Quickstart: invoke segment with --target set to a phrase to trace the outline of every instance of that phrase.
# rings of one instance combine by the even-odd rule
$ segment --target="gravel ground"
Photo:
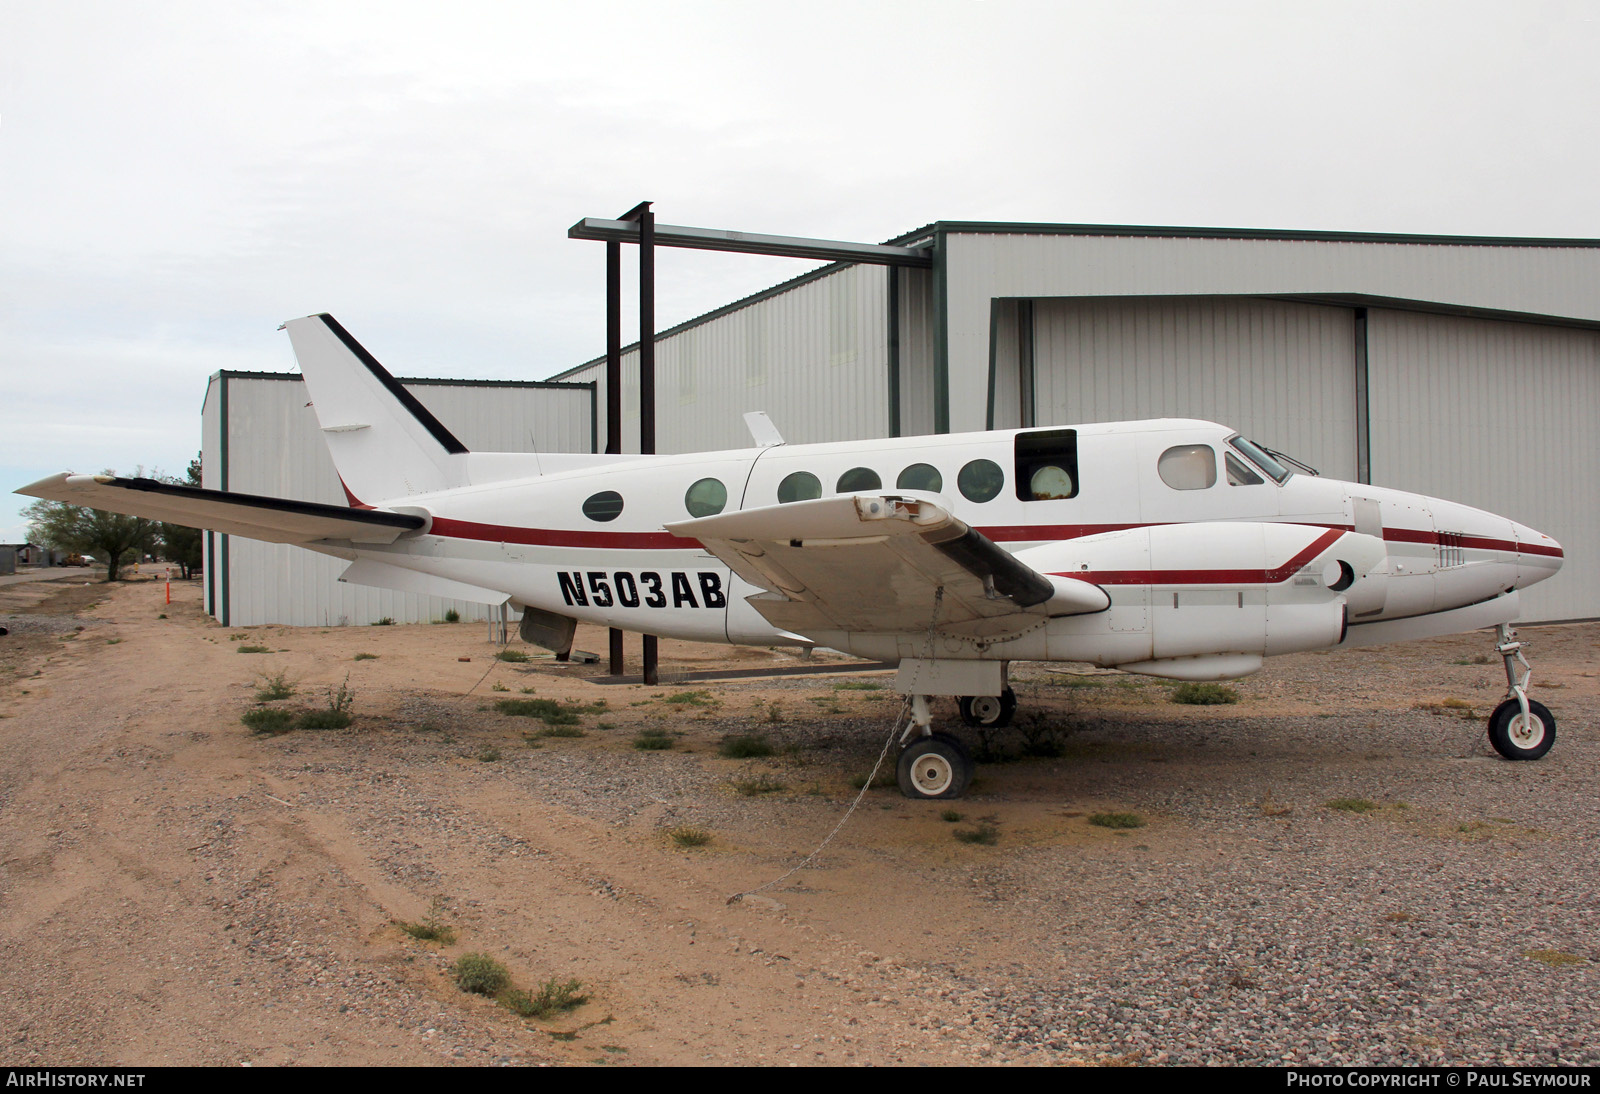
[[[1019,1063],[1598,1064],[1600,801],[1593,774],[1600,751],[1600,625],[1531,630],[1535,692],[1560,719],[1560,741],[1543,762],[1508,764],[1489,752],[1481,722],[1504,686],[1484,635],[1272,662],[1225,707],[1176,706],[1166,684],[1081,669],[1017,665],[1020,731],[967,741],[991,757],[962,803],[911,802],[875,787],[816,866],[736,905],[726,898],[776,879],[820,843],[848,808],[898,709],[884,676],[602,686],[593,668],[495,664],[477,628],[224,629],[132,585],[13,613],[30,631],[6,640],[0,787],[0,1009],[13,1063]],[[558,1021],[525,1021],[450,984],[448,964],[466,950],[494,952],[530,988],[548,977],[582,979],[592,1001]],[[238,724],[264,674],[295,678],[302,707],[347,680],[358,696],[351,730],[253,737]],[[583,717],[583,738],[538,737],[543,724],[494,709],[525,690],[606,709]],[[450,947],[413,942],[394,924],[421,919],[435,897],[461,938]],[[770,657],[664,643],[666,665],[697,669]],[[735,761],[716,755],[723,737],[764,733],[776,755]],[[666,833],[686,824],[713,834],[708,846],[684,851]],[[673,750],[636,751],[630,742],[644,728],[673,734]],[[1142,827],[1108,830],[1089,821],[1098,812],[1136,813]],[[267,645],[273,654],[238,657],[233,643]],[[988,825],[993,844],[954,840]],[[753,779],[783,789],[744,794]]]

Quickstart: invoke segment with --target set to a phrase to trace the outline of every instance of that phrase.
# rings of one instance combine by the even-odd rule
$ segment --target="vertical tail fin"
[[[351,504],[371,504],[465,484],[465,470],[461,457],[468,449],[332,317],[323,313],[285,323],[322,432]]]

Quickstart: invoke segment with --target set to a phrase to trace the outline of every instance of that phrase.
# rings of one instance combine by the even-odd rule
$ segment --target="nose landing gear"
[[[1536,760],[1546,754],[1554,744],[1557,724],[1547,707],[1528,698],[1526,692],[1532,669],[1522,652],[1523,644],[1515,639],[1515,631],[1506,623],[1497,628],[1499,640],[1494,650],[1503,658],[1508,684],[1508,697],[1492,711],[1488,723],[1488,737],[1493,748],[1504,758],[1511,760]]]

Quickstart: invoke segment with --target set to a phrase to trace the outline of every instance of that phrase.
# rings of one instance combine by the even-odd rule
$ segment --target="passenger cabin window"
[[[1232,453],[1225,453],[1225,464],[1228,484],[1232,486],[1245,485],[1261,485],[1265,481]]]
[[[585,516],[597,522],[606,522],[616,519],[623,511],[623,500],[620,494],[614,491],[604,491],[592,495],[583,502],[582,509]]]
[[[1169,448],[1158,458],[1158,471],[1162,480],[1170,487],[1176,490],[1195,490],[1206,489],[1215,485],[1217,477],[1215,453],[1209,445],[1182,445]]]
[[[809,472],[799,471],[786,476],[779,484],[777,494],[779,503],[788,503],[821,498],[821,484],[817,476]]]
[[[896,483],[897,488],[935,492],[942,490],[942,477],[939,471],[931,465],[924,463],[917,463],[909,466],[899,473]]]
[[[1015,488],[1017,497],[1024,501],[1058,500],[1076,497],[1079,491],[1078,460],[1075,429],[1053,429],[1017,433],[1015,441]]]
[[[694,517],[706,517],[721,513],[727,504],[727,490],[722,482],[714,478],[706,478],[697,481],[690,486],[686,492],[684,502],[686,510]]]
[[[1004,485],[1004,473],[999,465],[989,459],[978,459],[969,462],[962,467],[958,474],[958,488],[963,496],[972,502],[987,502],[999,494]]]
[[[837,481],[836,492],[843,493],[881,489],[881,479],[877,472],[869,468],[858,467],[849,470],[842,474]]]

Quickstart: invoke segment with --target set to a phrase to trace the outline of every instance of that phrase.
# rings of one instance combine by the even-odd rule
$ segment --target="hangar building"
[[[487,618],[485,605],[338,582],[347,562],[296,547],[207,532],[204,541],[205,610],[225,625],[242,626],[271,623],[306,626],[362,625],[389,618],[397,622],[439,621],[453,608],[463,620]],[[202,413],[202,485],[209,488],[343,505],[347,500],[298,374],[221,371],[210,378]],[[594,452],[595,389],[591,384],[512,381],[405,379],[399,381],[469,448],[487,451]]]
[[[789,442],[806,442],[1174,416],[1214,419],[1337,477],[1449,498],[1502,514],[1557,537],[1567,550],[1562,574],[1525,592],[1525,620],[1600,618],[1600,493],[1589,478],[1600,462],[1600,241],[1046,224],[938,222],[887,242],[926,250],[932,262],[920,268],[839,261],[661,332],[656,341],[659,452],[748,447],[742,412],[765,409]],[[624,450],[638,451],[637,345],[624,350]],[[603,357],[554,377],[606,387]]]

